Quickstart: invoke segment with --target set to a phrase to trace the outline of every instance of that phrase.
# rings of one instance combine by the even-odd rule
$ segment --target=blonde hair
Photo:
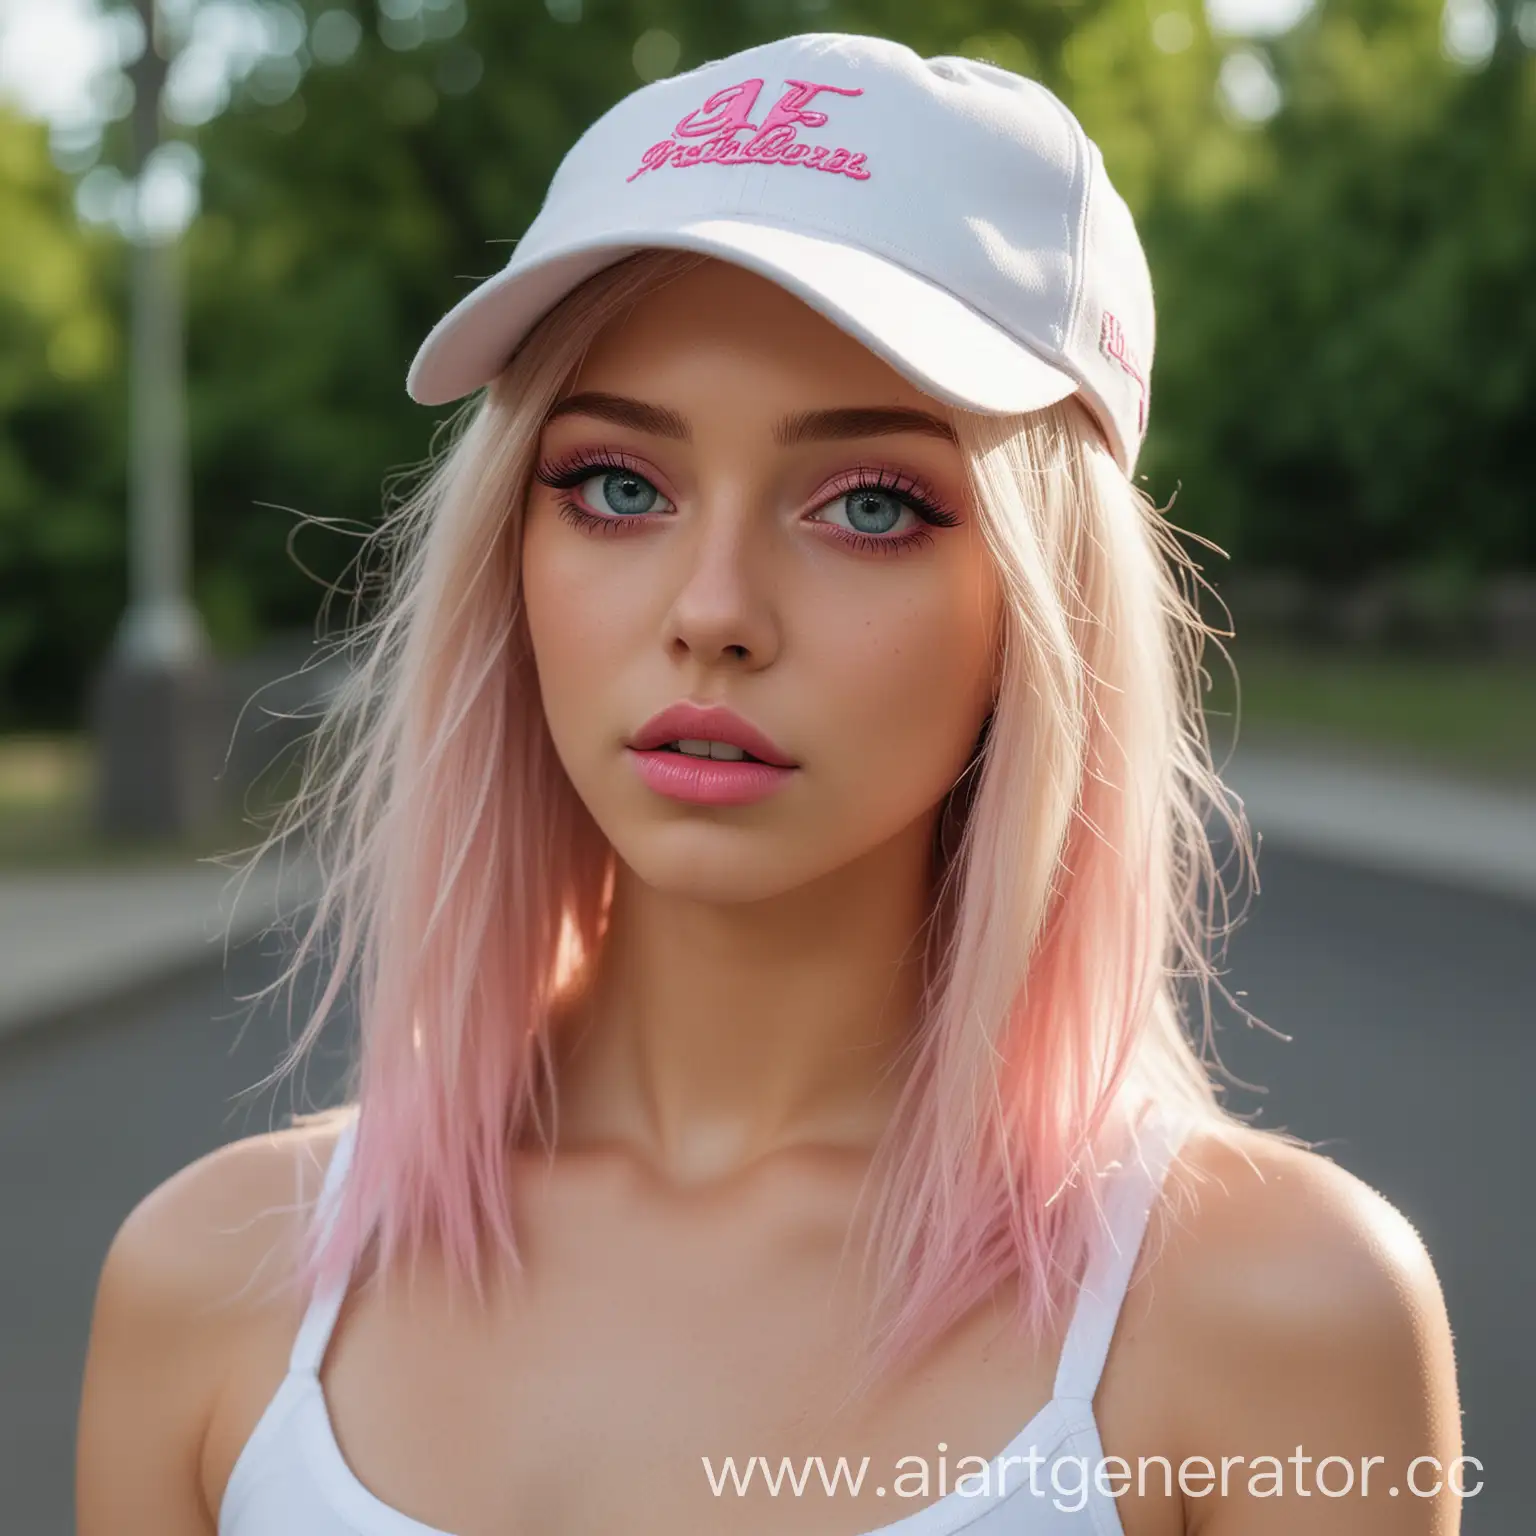
[[[1153,506],[1118,467],[1085,410],[1073,401],[1021,418],[955,412],[956,430],[1006,600],[1000,690],[975,758],[939,815],[926,983],[901,1099],[870,1169],[875,1199],[866,1257],[878,1277],[876,1369],[911,1356],[1002,1280],[1017,1276],[1026,1325],[1044,1326],[1072,1284],[1100,1217],[1097,1173],[1149,1104],[1206,1126],[1231,1128],[1187,1029],[1179,983],[1193,980],[1206,1016],[1226,898],[1212,856],[1206,817],[1226,818],[1240,853],[1251,860],[1246,832],[1211,767],[1198,686],[1206,628],[1193,601],[1198,572]],[[448,442],[371,541],[382,561],[383,601],[349,639],[356,662],[312,745],[301,790],[268,840],[307,834],[324,875],[287,978],[323,952],[327,967],[319,1000],[275,1078],[298,1066],[350,981],[357,984],[361,1035],[348,1088],[360,1111],[357,1146],[328,1241],[311,1243],[301,1279],[325,1284],[372,1252],[379,1271],[434,1236],[452,1273],[475,1285],[493,1254],[522,1264],[509,1216],[508,1146],[541,1123],[540,1086],[553,1080],[549,1022],[563,990],[588,972],[601,944],[613,853],[564,774],[544,720],[518,591],[522,505],[543,421],[601,329],[640,298],[702,258],[650,250],[598,273],[544,318],[494,385],[455,418]]]

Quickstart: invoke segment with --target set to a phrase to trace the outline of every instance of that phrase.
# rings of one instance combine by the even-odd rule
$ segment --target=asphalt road
[[[1530,1529],[1529,1500],[1518,1487],[1522,1430],[1536,1429],[1536,1210],[1527,1179],[1536,1143],[1530,1112],[1536,1068],[1536,907],[1266,851],[1262,860],[1263,888],[1231,947],[1227,985],[1289,1043],[1224,1019],[1218,1038],[1226,1064],[1240,1077],[1269,1085],[1266,1096],[1237,1091],[1233,1103],[1305,1136],[1382,1190],[1417,1224],[1439,1265],[1458,1339],[1467,1452],[1485,1462],[1485,1491],[1466,1505],[1468,1536],[1509,1536]],[[269,977],[273,960],[252,947],[234,955],[228,978],[205,972],[130,1001],[108,1018],[87,1018],[0,1045],[0,1528],[10,1536],[65,1536],[71,1529],[74,1419],[95,1277],[113,1230],[139,1197],[176,1169],[222,1141],[264,1129],[292,1104],[291,1093],[236,1098],[274,1066],[290,1026],[269,1010],[245,1017],[236,999]],[[328,1102],[340,1069],[340,1033],[307,1074],[307,1103]]]

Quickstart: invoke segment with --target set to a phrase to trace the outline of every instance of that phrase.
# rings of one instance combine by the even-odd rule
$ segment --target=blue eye
[[[878,487],[868,486],[845,493],[834,500],[830,506],[843,505],[853,531],[869,535],[888,534],[899,523],[903,513],[913,510],[902,498]]]
[[[621,517],[642,515],[653,510],[662,499],[657,489],[642,477],[628,470],[609,470],[584,479],[578,488],[583,501],[589,506]]]

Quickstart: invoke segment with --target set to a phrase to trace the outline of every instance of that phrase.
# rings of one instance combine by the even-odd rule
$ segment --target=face
[[[576,790],[624,863],[647,885],[702,900],[736,902],[772,898],[873,855],[900,839],[919,845],[968,760],[992,698],[999,591],[945,408],[782,288],[727,263],[708,262],[656,290],[602,334],[543,428],[526,510],[522,562],[525,609],[545,711],[556,750]],[[774,770],[632,745],[653,716],[678,702],[724,707],[761,733],[793,767]],[[670,738],[706,739],[698,725],[667,731]]]

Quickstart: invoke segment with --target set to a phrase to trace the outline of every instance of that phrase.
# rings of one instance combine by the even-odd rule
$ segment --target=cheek
[[[881,798],[885,792],[924,803],[945,793],[968,758],[991,698],[994,600],[983,579],[949,573],[948,579],[921,585],[864,609],[830,607],[825,611],[818,669],[827,740],[841,742],[839,761],[853,775],[865,775],[869,794]]]
[[[582,718],[589,708],[599,706],[602,680],[613,675],[616,656],[623,650],[625,585],[609,579],[615,563],[592,559],[578,541],[564,536],[553,512],[531,511],[524,535],[521,575],[524,609],[544,706],[552,735],[569,769],[568,749],[579,743]]]

